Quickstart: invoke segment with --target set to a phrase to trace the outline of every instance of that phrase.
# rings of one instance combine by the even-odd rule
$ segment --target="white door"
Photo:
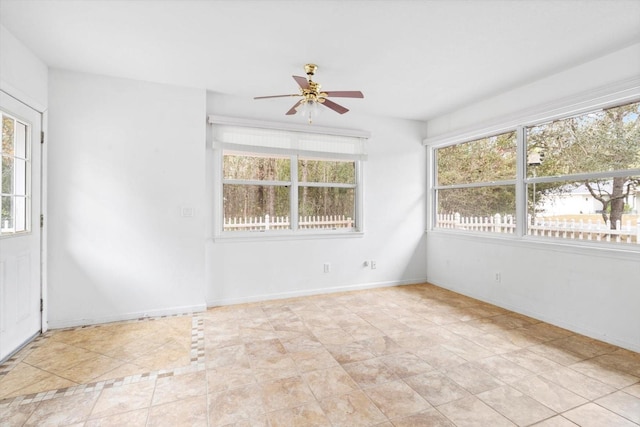
[[[41,228],[40,220],[41,202],[41,115],[0,90],[0,110],[2,121],[2,145],[0,151],[1,162],[0,217],[0,362],[6,358],[38,334],[41,329]]]

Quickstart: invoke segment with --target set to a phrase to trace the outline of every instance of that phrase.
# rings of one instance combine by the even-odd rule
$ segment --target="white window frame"
[[[640,250],[640,244],[624,244],[531,236],[527,234],[527,224],[526,193],[528,184],[535,182],[546,182],[585,177],[614,176],[616,172],[593,173],[548,177],[526,178],[526,131],[528,127],[551,121],[563,119],[595,111],[640,101],[640,77],[619,83],[607,86],[595,91],[562,100],[558,102],[525,110],[504,120],[498,120],[485,126],[479,125],[462,129],[458,131],[424,139],[423,144],[427,149],[427,163],[430,167],[430,171],[427,175],[427,184],[429,191],[427,206],[427,233],[445,233],[451,236],[459,235],[474,239],[501,239],[507,241],[540,244],[544,247],[563,247],[572,249],[581,248],[588,252],[593,250],[619,253],[629,253],[636,257]],[[444,147],[472,141],[516,130],[517,140],[516,193],[516,229],[514,234],[461,231],[436,228],[437,200],[435,196],[437,189],[437,161],[436,150]],[[639,175],[640,170],[632,169],[625,174]]]
[[[360,237],[364,235],[364,185],[363,178],[366,153],[353,155],[325,152],[317,158],[314,153],[302,150],[262,147],[251,147],[243,148],[233,144],[225,144],[215,140],[213,131],[211,141],[213,178],[212,235],[214,241],[276,240]],[[290,212],[291,229],[285,230],[237,231],[223,231],[224,226],[223,185],[232,183],[262,185],[291,185]],[[310,187],[347,188],[355,188],[354,217],[355,227],[351,229],[298,229],[298,189],[301,185]],[[283,182],[264,181],[228,180],[223,178],[223,158],[225,150],[249,155],[254,153],[281,155],[289,156],[291,167],[291,181]],[[298,183],[298,158],[325,160],[351,160],[355,162],[355,184],[333,183]],[[370,133],[365,131],[342,129],[303,125],[296,125],[212,115],[207,118],[210,125],[226,125],[291,132],[313,133],[321,135],[341,136],[359,138],[366,142],[370,137]]]

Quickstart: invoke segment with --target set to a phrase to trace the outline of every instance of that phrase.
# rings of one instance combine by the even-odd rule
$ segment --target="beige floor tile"
[[[519,426],[527,426],[550,417],[556,415],[554,411],[528,396],[509,386],[503,386],[476,395],[486,404]]]
[[[548,342],[541,344],[528,347],[529,350],[546,358],[564,366],[568,366],[579,362],[585,359],[585,356],[580,356],[568,350],[557,346],[552,342]]]
[[[150,371],[166,369],[175,369],[180,367],[189,366],[191,359],[190,350],[190,346],[186,346],[174,341],[170,341],[164,345],[132,361],[132,363],[142,366],[147,367]]]
[[[191,397],[181,400],[150,407],[147,425],[147,427],[163,426],[208,427],[207,397],[204,395]]]
[[[479,368],[490,374],[499,380],[508,383],[513,382],[525,377],[533,375],[533,373],[517,364],[497,355],[475,361],[471,363],[471,365]]]
[[[311,402],[315,400],[314,396],[308,386],[301,378],[296,376],[263,383],[261,385],[261,392],[262,400],[266,412],[295,407]]]
[[[515,426],[513,423],[474,396],[465,398],[441,406],[437,409],[458,427],[482,427],[486,426],[499,427]]]
[[[103,389],[91,413],[91,418],[99,418],[116,414],[149,407],[151,403],[153,393],[155,386],[155,381],[141,381],[141,382],[112,387]]]
[[[132,427],[146,427],[149,411],[148,407],[143,409],[135,410],[114,415],[105,417],[88,420],[84,425],[84,427],[119,427],[123,426]]]
[[[302,374],[302,377],[318,400],[331,396],[344,394],[359,388],[356,383],[341,366],[337,366],[331,368],[312,371]]]
[[[352,342],[344,345],[326,345],[325,347],[340,364],[344,364],[367,360],[377,357],[373,353],[366,348],[362,343]]]
[[[625,392],[638,398],[640,398],[640,383],[637,383],[622,390]]]
[[[235,365],[245,361],[248,365],[249,360],[245,350],[245,344],[239,344],[219,348],[207,349],[205,353],[206,368],[212,368],[231,365]]]
[[[563,417],[559,415],[550,418],[534,425],[531,427],[576,427],[576,424]]]
[[[511,361],[532,372],[537,374],[562,367],[559,363],[555,362],[528,349],[517,350],[503,355],[504,358]]]
[[[436,371],[403,379],[407,384],[429,402],[432,406],[437,406],[467,397],[471,394],[468,391],[459,385],[441,372]]]
[[[401,353],[396,353],[392,355],[381,357],[379,360],[381,361],[395,373],[398,377],[403,378],[412,376],[428,372],[433,371],[435,368],[413,353],[409,352],[403,352]]]
[[[41,402],[33,402],[35,403],[24,404],[0,405],[0,425],[9,427],[10,426],[23,426],[25,423],[37,408]]]
[[[594,403],[589,403],[579,407],[563,413],[563,416],[573,422],[582,427],[601,427],[605,426],[610,427],[636,427],[638,425]]]
[[[378,336],[370,338],[363,340],[357,342],[362,344],[364,348],[368,350],[376,356],[383,356],[398,353],[403,351],[402,347],[401,347],[388,336]]]
[[[449,369],[468,362],[465,359],[453,353],[440,345],[437,346],[416,351],[414,352],[421,358],[434,367],[442,370]]]
[[[592,378],[596,379],[615,388],[620,389],[634,384],[640,380],[640,378],[617,370],[609,366],[603,365],[594,359],[585,361],[568,366],[572,369]]]
[[[449,340],[442,344],[441,346],[463,358],[468,361],[471,361],[492,356],[497,354],[465,338],[459,338],[454,340]]]
[[[553,410],[559,413],[581,405],[588,402],[586,399],[547,379],[540,376],[526,377],[509,385],[538,401]]]
[[[331,422],[329,421],[317,402],[312,402],[307,404],[292,408],[277,411],[269,413],[268,416],[270,423],[272,427],[331,427]]]
[[[585,358],[590,358],[605,354],[611,353],[617,349],[615,346],[580,335],[574,335],[569,337],[559,339],[554,341],[553,344]]]
[[[210,425],[215,427],[233,424],[242,421],[259,417],[265,414],[264,407],[262,403],[261,390],[257,384],[252,384],[215,393],[209,393],[208,397],[209,419]]]
[[[425,426],[432,427],[456,427],[453,423],[435,409],[432,408],[425,411],[406,417],[393,419],[391,424],[395,427],[421,427]]]
[[[82,393],[70,396],[65,396],[48,400],[41,402],[25,423],[25,426],[49,426],[68,425],[83,422],[88,418],[94,405],[98,398],[99,393],[94,392]]]
[[[319,369],[323,369],[331,367],[340,366],[334,358],[327,350],[323,348],[291,353],[289,355],[294,361],[299,372],[306,372]]]
[[[346,371],[350,376],[361,388],[365,388],[394,381],[399,378],[390,367],[389,367],[380,359],[372,359],[364,361],[347,364],[342,365]]]
[[[131,376],[143,374],[149,371],[147,368],[131,363],[125,363],[116,367],[116,368],[106,372],[103,374],[93,379],[93,382],[105,381],[106,380],[117,379]]]
[[[207,372],[203,371],[193,373],[169,376],[157,379],[152,401],[152,405],[159,405],[187,398],[206,395],[207,391]]]
[[[590,360],[599,365],[609,367],[636,377],[640,377],[640,354],[631,352],[627,350],[619,350],[609,354],[596,357]]]
[[[470,363],[467,363],[444,371],[445,375],[467,390],[472,394],[476,394],[502,386],[504,383],[488,373],[474,365]]]
[[[601,398],[594,402],[604,407],[615,413],[624,417],[640,425],[640,398],[620,391]]]
[[[261,340],[250,342],[245,343],[247,357],[258,359],[285,355],[287,351],[279,340],[275,338],[271,339]]]
[[[561,368],[545,372],[541,376],[589,400],[592,400],[614,392],[614,388],[599,381],[586,376],[569,368]]]
[[[250,358],[250,364],[254,374],[258,382],[262,382],[267,381],[294,376],[298,374],[297,367],[292,358],[288,355],[280,355],[262,358]]]
[[[240,364],[238,365],[229,365],[207,370],[207,378],[208,390],[210,393],[253,384],[257,382],[256,378],[252,369],[244,364]]]
[[[543,322],[525,326],[522,329],[526,331],[529,334],[543,341],[549,341],[569,336],[574,335],[574,333],[565,329],[560,328]]]
[[[399,380],[363,390],[371,399],[384,415],[391,419],[401,417],[412,415],[430,408],[431,406],[427,401],[414,390],[401,380]]]
[[[514,344],[509,340],[499,334],[494,334],[489,333],[478,336],[475,336],[467,338],[468,340],[473,342],[481,346],[495,354],[502,354],[521,349],[521,347]]]
[[[386,418],[374,404],[367,395],[361,391],[357,390],[343,395],[326,398],[320,401],[321,407],[334,426],[343,426],[347,427],[356,426],[370,426],[383,422]]]
[[[0,376],[0,399],[10,397],[31,393],[29,391],[25,392],[20,392],[28,387],[45,381],[49,381],[53,378],[57,378],[60,380],[65,381],[70,385],[75,385],[71,381],[57,377],[49,373],[22,362],[16,365],[11,371],[4,375]],[[47,390],[47,388],[40,388],[37,391]]]
[[[83,361],[76,364],[72,367],[63,371],[58,372],[58,375],[69,380],[79,384],[85,384],[91,382],[97,378],[120,367],[125,364],[122,361],[98,354],[96,354],[91,358]]]

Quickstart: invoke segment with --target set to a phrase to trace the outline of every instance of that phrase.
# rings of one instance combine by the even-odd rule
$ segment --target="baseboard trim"
[[[258,302],[300,297],[335,293],[378,288],[396,286],[410,285],[426,283],[426,278],[414,279],[396,281],[392,281],[365,283],[361,284],[339,286],[327,288],[319,288],[307,290],[299,290],[268,294],[255,295],[243,297],[223,298],[215,299],[207,303],[208,308],[215,307]]]
[[[49,320],[49,329],[60,329],[92,325],[109,323],[121,321],[135,320],[145,318],[159,317],[193,313],[205,311],[207,308],[205,303],[202,304],[154,309],[97,317],[93,318],[89,318],[62,320]]]

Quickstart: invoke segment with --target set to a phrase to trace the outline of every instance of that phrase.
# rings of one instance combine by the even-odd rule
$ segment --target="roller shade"
[[[321,129],[315,128],[313,132],[252,126],[234,125],[212,122],[214,147],[228,150],[277,154],[296,154],[311,157],[350,160],[367,160],[366,145],[367,138],[363,136],[342,135],[323,133]]]

